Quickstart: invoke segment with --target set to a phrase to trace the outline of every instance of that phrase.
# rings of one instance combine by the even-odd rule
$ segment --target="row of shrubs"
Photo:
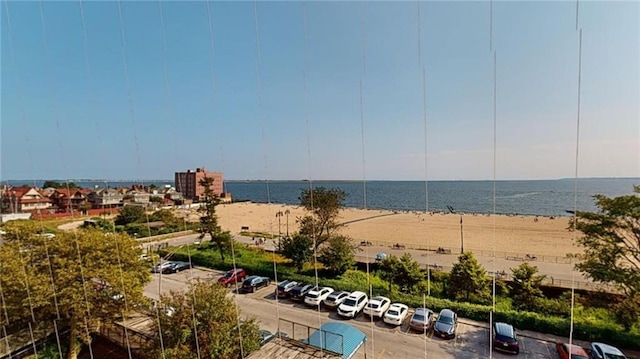
[[[408,294],[388,291],[388,285],[378,277],[370,276],[368,284],[366,274],[360,271],[348,271],[338,278],[317,278],[319,285],[328,286],[340,290],[370,292],[374,295],[384,295],[389,297],[392,301],[405,303],[411,307],[420,307],[425,306],[437,312],[442,309],[447,308],[454,310],[461,317],[483,322],[489,322],[492,306],[453,301],[446,299]],[[573,328],[573,338],[588,341],[599,341],[606,342],[619,347],[634,350],[640,350],[640,335],[627,332],[621,326],[610,323],[589,323],[575,317]],[[518,328],[561,336],[566,336],[570,331],[570,320],[566,318],[535,313],[510,310],[499,310],[494,313],[494,320],[507,322]],[[247,253],[240,249],[236,254],[236,265],[245,269],[249,274],[274,277],[274,263],[266,262],[263,257]],[[233,267],[232,263],[222,261],[210,251],[191,251],[191,260],[194,265],[223,270],[227,270]],[[315,283],[316,277],[296,273],[294,269],[287,265],[279,265],[277,269],[277,280],[285,279]],[[185,248],[173,254],[173,260],[189,261]]]

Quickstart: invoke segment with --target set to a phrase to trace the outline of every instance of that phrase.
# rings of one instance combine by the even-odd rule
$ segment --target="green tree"
[[[425,278],[418,262],[414,260],[409,253],[406,253],[399,258],[392,255],[381,261],[379,265],[380,271],[380,276],[389,283],[389,289],[392,290],[392,284],[397,284],[402,292],[410,292]]]
[[[513,307],[518,310],[535,311],[538,309],[540,299],[543,298],[543,293],[540,287],[541,283],[547,276],[538,274],[538,268],[525,262],[515,268],[511,269],[513,277],[513,281],[508,284],[510,290],[510,294],[513,299]]]
[[[339,214],[340,210],[344,207],[343,203],[346,196],[346,192],[339,189],[327,189],[323,187],[319,187],[313,189],[303,190],[300,197],[301,205],[312,214],[298,219],[300,226],[300,233],[315,239],[315,245],[317,249],[330,238],[331,232],[339,226],[336,220]]]
[[[224,253],[227,252],[231,244],[232,236],[227,232],[223,232],[218,223],[215,207],[221,202],[219,198],[212,189],[214,178],[209,177],[205,177],[200,180],[199,183],[204,189],[203,195],[200,200],[200,206],[197,211],[201,213],[200,221],[199,236],[201,240],[207,235],[209,235],[213,244],[214,242],[219,251],[222,260],[225,261]]]
[[[0,325],[21,325],[51,323],[56,320],[58,327],[69,327],[66,359],[75,359],[83,346],[91,342],[91,336],[101,323],[108,322],[121,318],[127,310],[144,303],[143,288],[150,280],[148,268],[139,258],[141,251],[138,244],[127,235],[110,233],[106,234],[97,229],[83,229],[73,232],[61,232],[51,239],[37,235],[39,225],[30,221],[12,221],[3,227],[6,233],[0,246],[0,284],[5,295],[3,299],[9,323],[3,314]]]
[[[186,292],[173,292],[169,295],[162,295],[158,313],[164,349],[164,357],[162,351],[159,335],[149,357],[156,358],[167,358],[186,359],[197,358],[224,359],[237,359],[259,349],[261,337],[255,319],[239,320],[238,313],[232,300],[227,297],[228,291],[214,282],[199,282],[192,283]],[[159,326],[153,326],[157,332]]]
[[[320,251],[318,259],[328,270],[336,274],[340,274],[353,267],[355,263],[355,251],[359,246],[354,245],[352,239],[346,236],[332,236],[323,246]]]
[[[613,306],[613,310],[615,315],[618,320],[624,327],[625,331],[629,331],[636,324],[640,324],[640,295],[636,294],[635,295],[629,296],[623,298],[617,303]]]
[[[634,186],[634,194],[611,198],[603,195],[594,196],[599,212],[576,212],[576,222],[572,223],[570,229],[574,226],[584,234],[577,241],[577,243],[584,251],[577,255],[579,262],[575,265],[576,269],[594,281],[613,285],[622,291],[628,296],[640,295],[640,186]]]
[[[301,272],[305,264],[311,261],[313,257],[313,240],[307,236],[301,234],[297,234],[292,237],[284,238],[280,241],[279,250],[284,257],[290,259],[298,271]]]
[[[166,209],[161,209],[156,211],[149,216],[149,221],[162,221],[166,226],[171,227],[176,227],[180,225],[181,219],[177,218],[172,210]]]
[[[50,180],[46,180],[48,181],[45,181],[42,187],[43,188],[47,188],[64,189],[68,188],[73,189],[79,188],[78,185],[73,182],[65,182],[61,183],[56,181]]]
[[[127,206],[124,206],[120,212],[115,219],[115,225],[126,225],[132,223],[138,223],[143,222],[146,218],[146,214],[145,210],[142,206],[131,205]]]
[[[481,266],[471,252],[463,252],[458,258],[458,262],[454,264],[450,274],[447,288],[448,292],[453,298],[459,298],[462,294],[467,301],[470,299],[471,293],[481,300],[486,300],[489,296],[488,284],[490,280],[485,269]]]

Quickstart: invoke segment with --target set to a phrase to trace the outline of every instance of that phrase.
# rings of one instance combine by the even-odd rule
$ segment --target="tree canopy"
[[[640,186],[634,186],[634,194],[611,198],[603,195],[594,196],[599,212],[584,212],[580,211],[576,213],[575,228],[582,232],[583,236],[577,240],[577,244],[583,249],[583,253],[577,255],[580,261],[574,266],[593,281],[613,285],[622,291],[628,296],[640,295]]]
[[[358,247],[353,244],[353,240],[346,236],[331,236],[320,250],[318,259],[327,269],[335,274],[341,274],[355,265],[355,251]]]
[[[197,211],[201,213],[200,224],[198,231],[200,233],[199,238],[202,239],[207,235],[209,235],[213,244],[214,242],[219,251],[222,260],[224,260],[224,253],[227,252],[231,244],[230,241],[233,240],[232,236],[227,232],[223,232],[220,226],[219,226],[215,208],[221,202],[219,198],[212,189],[214,178],[206,176],[199,181],[200,185],[204,187],[203,195],[200,199],[200,206]]]
[[[38,235],[39,225],[30,221],[11,221],[3,227],[6,232],[0,245],[0,280],[7,317],[1,316],[0,325],[20,326],[32,322],[36,324],[57,322],[58,328],[67,326],[70,330],[66,358],[75,359],[81,348],[81,343],[88,344],[91,340],[90,336],[101,322],[106,322],[121,318],[125,310],[145,302],[143,295],[143,286],[151,280],[148,268],[140,258],[141,251],[139,245],[126,234],[104,233],[98,229],[80,229],[73,232],[62,232],[51,238]]]
[[[299,273],[303,268],[306,263],[310,262],[313,257],[313,240],[306,235],[296,234],[294,236],[281,239],[278,249],[283,256],[291,260]]]
[[[300,233],[308,236],[315,240],[315,244],[316,248],[329,239],[332,231],[338,227],[336,220],[340,210],[344,207],[343,202],[347,195],[346,192],[339,189],[327,189],[323,187],[318,187],[313,189],[303,190],[300,197],[301,205],[312,214],[298,219],[300,226]]]
[[[421,270],[419,263],[413,259],[409,253],[406,253],[399,258],[396,256],[392,255],[384,259],[379,263],[380,275],[383,279],[389,282],[389,287],[391,290],[393,284],[397,284],[402,292],[411,292],[417,284],[421,282],[424,278],[424,275]]]
[[[514,308],[521,310],[535,311],[538,307],[538,301],[545,296],[539,286],[546,276],[537,274],[538,272],[538,268],[525,262],[515,268],[511,269],[513,275],[513,279],[508,285],[510,290],[510,294],[513,299],[513,304]]]
[[[250,353],[258,349],[260,345],[260,335],[255,319],[239,320],[237,311],[232,300],[227,297],[228,291],[214,282],[207,283],[198,281],[193,283],[186,292],[173,292],[169,295],[163,295],[160,302],[162,307],[158,313],[164,349],[164,357],[180,359],[202,358],[219,359],[235,359],[240,358],[242,353],[245,357]],[[158,334],[158,339],[150,357],[155,358],[163,358]],[[158,331],[158,326],[153,327]]]
[[[468,302],[472,293],[478,301],[485,301],[489,296],[488,286],[489,280],[486,271],[478,262],[471,252],[464,252],[458,256],[458,262],[454,264],[449,276],[448,287],[448,293],[455,298],[463,296]]]
[[[145,210],[142,206],[132,205],[127,205],[129,206],[124,206],[116,217],[114,221],[116,225],[124,225],[141,222],[146,218],[145,214],[146,214]]]
[[[60,182],[52,180],[48,180],[46,181],[45,181],[42,187],[43,188],[47,188],[64,189],[68,188],[73,189],[79,188],[79,186],[73,182]]]

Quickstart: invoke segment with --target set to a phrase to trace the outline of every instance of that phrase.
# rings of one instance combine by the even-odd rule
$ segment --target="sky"
[[[640,2],[580,1],[576,26],[576,1],[492,2],[454,2],[181,2],[131,1],[35,2],[2,1],[0,179],[171,179],[174,172],[199,167],[223,172],[226,180],[446,180],[545,179],[574,177],[577,164],[579,177],[640,177]],[[582,32],[580,114],[578,122],[578,73],[580,28]],[[494,53],[496,87],[494,132]]]

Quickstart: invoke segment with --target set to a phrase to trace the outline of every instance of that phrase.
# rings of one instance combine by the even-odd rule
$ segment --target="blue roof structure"
[[[306,341],[310,345],[342,355],[342,359],[350,359],[365,342],[367,338],[365,334],[358,329],[350,325],[336,322],[330,322],[322,325],[320,329],[314,332]]]

